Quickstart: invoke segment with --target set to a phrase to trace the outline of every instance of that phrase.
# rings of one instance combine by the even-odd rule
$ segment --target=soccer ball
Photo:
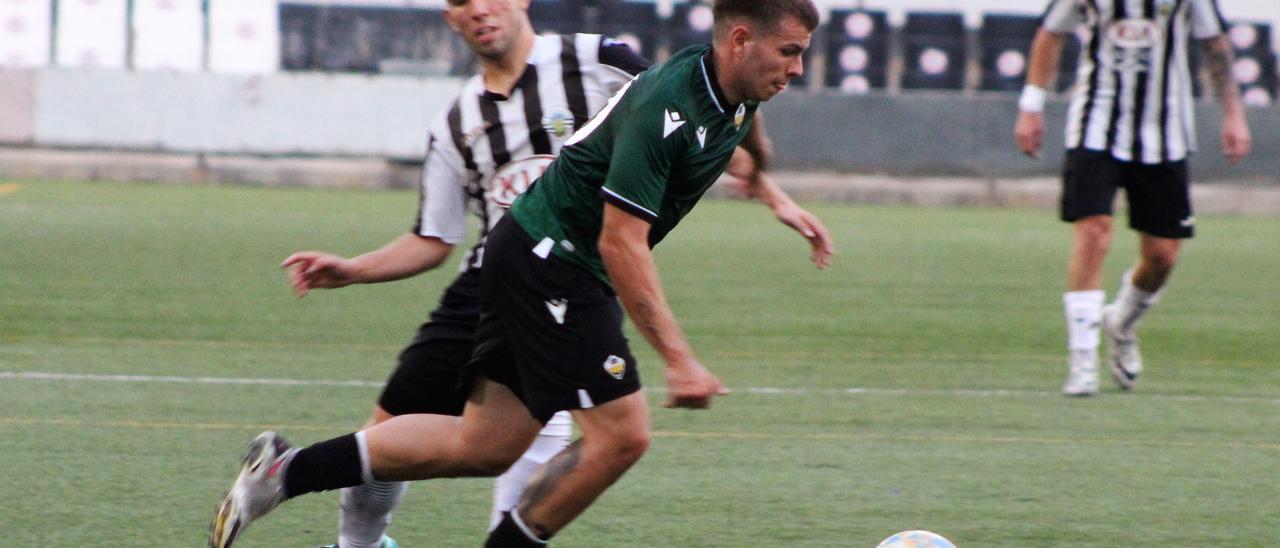
[[[911,530],[897,533],[885,539],[878,544],[876,548],[955,548],[954,544],[940,535],[925,530]]]

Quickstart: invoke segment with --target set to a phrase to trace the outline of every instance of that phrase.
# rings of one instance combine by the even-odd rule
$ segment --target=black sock
[[[502,522],[490,533],[483,548],[541,548],[547,546],[546,539],[536,540],[529,537],[515,522],[514,511],[504,512]]]
[[[287,499],[303,494],[355,486],[363,483],[359,450],[355,434],[347,434],[312,445],[297,452],[289,463],[285,471],[284,488]]]

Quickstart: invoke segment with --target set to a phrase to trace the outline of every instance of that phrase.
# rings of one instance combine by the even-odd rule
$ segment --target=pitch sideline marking
[[[364,388],[381,388],[385,381],[317,379],[164,376],[108,374],[75,374],[32,371],[0,371],[0,379],[60,381],[116,382],[129,383],[156,383],[277,386],[318,386]],[[1052,391],[989,389],[930,389],[874,388],[860,387],[825,389],[760,387],[731,388],[732,392],[758,395],[833,396],[880,395],[915,395],[989,398],[994,397],[1048,397],[1061,398],[1060,392]],[[1214,396],[1151,394],[1142,394],[1144,398],[1169,401],[1280,405],[1280,398],[1237,396]],[[665,393],[665,387],[647,387],[644,389],[656,393]]]
[[[771,440],[783,439],[817,441],[907,442],[964,444],[1043,445],[1098,445],[1132,447],[1155,447],[1201,449],[1243,449],[1280,451],[1280,444],[1255,442],[1208,442],[1161,440],[1131,440],[1100,438],[994,437],[970,436],[931,436],[870,433],[790,433],[768,432],[699,432],[658,430],[651,433],[658,438],[689,439]],[[117,420],[99,421],[72,419],[10,416],[0,418],[0,424],[85,427],[157,429],[236,430],[251,431],[269,429],[295,431],[330,432],[343,431],[351,426],[330,426],[310,424],[281,424],[267,425],[235,423]]]

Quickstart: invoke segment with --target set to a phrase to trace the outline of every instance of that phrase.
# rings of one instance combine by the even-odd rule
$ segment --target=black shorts
[[[635,361],[622,330],[623,312],[612,291],[585,269],[552,255],[544,259],[532,253],[536,243],[509,215],[502,218],[487,237],[482,272],[481,314],[476,334],[476,349],[463,377],[482,375],[512,388],[537,420],[544,424],[559,410],[591,408],[639,391],[640,383]]]
[[[459,386],[459,374],[469,360],[474,347],[474,333],[479,314],[479,295],[480,276],[478,271],[470,271],[458,277],[445,291],[437,308],[431,312],[430,321],[421,325],[414,339],[400,354],[397,367],[388,379],[378,402],[379,406],[392,415],[400,415],[418,413],[460,415],[467,399],[467,391]]]
[[[397,367],[386,382],[378,402],[379,406],[392,415],[400,415],[422,413],[460,416],[467,400],[468,392],[459,386],[459,375],[471,356],[474,346],[472,339],[443,338],[431,335],[430,324],[424,324],[411,344],[400,353]]]
[[[1183,160],[1158,164],[1119,161],[1109,153],[1077,148],[1068,151],[1065,162],[1061,206],[1061,219],[1070,223],[1092,215],[1113,215],[1114,196],[1119,188],[1124,188],[1129,206],[1129,225],[1132,229],[1162,238],[1181,239],[1194,237],[1194,218],[1191,205],[1187,163]]]

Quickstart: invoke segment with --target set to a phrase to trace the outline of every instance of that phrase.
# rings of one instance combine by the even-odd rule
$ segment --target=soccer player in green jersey
[[[528,484],[520,502],[489,535],[486,546],[541,546],[582,512],[643,455],[650,442],[649,410],[622,327],[624,306],[636,327],[664,359],[668,407],[709,408],[713,397],[726,392],[719,380],[700,364],[667,304],[650,251],[690,210],[727,167],[734,150],[749,134],[757,105],[780,92],[803,71],[801,57],[819,20],[812,0],[716,0],[713,45],[687,48],[629,82],[595,118],[566,141],[560,156],[488,234],[482,267],[480,323],[475,336],[476,348],[463,376],[471,391],[462,416],[400,415],[360,432],[327,440],[303,449],[292,448],[272,431],[255,439],[234,488],[239,504],[237,527],[241,529],[289,497],[371,481],[498,475],[515,461],[556,411],[570,410],[583,435],[544,465]],[[801,233],[809,241],[813,263],[826,268],[833,252],[829,234],[818,219],[798,206],[763,173],[752,173],[751,193],[770,206],[779,220]]]

